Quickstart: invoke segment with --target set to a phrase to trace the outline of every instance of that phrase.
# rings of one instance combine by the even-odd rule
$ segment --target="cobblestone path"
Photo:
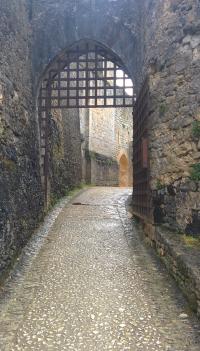
[[[182,296],[172,280],[152,252],[141,242],[133,223],[125,209],[124,203],[130,193],[129,189],[109,188],[92,188],[85,191],[68,204],[58,206],[47,223],[26,250],[5,289],[1,294],[0,333],[0,350],[43,351],[49,350],[97,351],[114,350],[123,351],[127,350],[136,351],[196,351],[200,351],[199,325],[194,316],[190,313]]]

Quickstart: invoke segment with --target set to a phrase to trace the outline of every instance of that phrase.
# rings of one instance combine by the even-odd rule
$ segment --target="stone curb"
[[[144,225],[144,232],[150,243],[156,250],[166,267],[169,272],[174,278],[178,284],[183,293],[189,302],[191,308],[197,315],[200,319],[200,252],[198,249],[185,247],[180,238],[178,234],[169,231],[163,228],[158,226],[154,226]]]

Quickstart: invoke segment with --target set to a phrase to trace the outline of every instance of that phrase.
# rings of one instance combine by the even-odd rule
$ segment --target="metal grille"
[[[53,67],[51,68],[43,81],[40,91],[39,98],[42,110],[46,109],[47,103],[49,108],[68,108],[115,107],[133,107],[133,86],[126,70],[118,58],[107,50],[99,45],[88,43],[78,45],[74,48],[68,51],[61,57],[59,57]]]
[[[40,154],[41,177],[45,195],[45,202],[48,203],[48,193],[49,153],[49,126],[51,115],[51,110],[55,109],[74,108],[111,107],[133,107],[134,96],[133,91],[133,85],[127,71],[120,59],[111,51],[93,42],[80,41],[78,44],[60,55],[49,65],[44,76],[39,93],[38,102],[38,107],[40,127]]]
[[[151,220],[152,216],[151,196],[149,180],[149,168],[148,145],[148,128],[149,106],[149,88],[148,79],[146,79],[143,85],[139,95],[136,101],[134,110],[133,114],[134,118],[134,127],[133,150],[133,163],[134,165],[133,170],[134,174],[133,197],[133,205],[135,214],[143,218]]]

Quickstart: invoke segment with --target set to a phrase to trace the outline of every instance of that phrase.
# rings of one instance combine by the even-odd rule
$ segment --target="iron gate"
[[[133,85],[126,69],[118,57],[107,49],[93,43],[87,42],[78,45],[59,57],[48,71],[45,76],[40,90],[39,99],[42,110],[46,110],[47,98],[48,96],[48,104],[50,108],[79,108],[102,107],[132,107],[133,103]]]
[[[58,56],[50,65],[47,69],[40,88],[38,100],[38,107],[40,128],[41,172],[42,182],[44,189],[47,204],[48,184],[49,158],[49,124],[51,116],[51,110],[56,109],[76,108],[115,107],[132,107],[134,100],[133,85],[128,73],[121,60],[112,51],[97,43],[92,41],[81,41],[70,49]]]
[[[137,99],[134,107],[133,118],[134,124],[133,151],[133,172],[134,176],[133,193],[133,205],[134,213],[140,217],[145,219],[152,220],[152,208],[151,199],[150,182],[149,180],[150,176],[150,172],[148,144],[148,128],[149,106],[149,85],[148,78],[146,78],[141,89]]]

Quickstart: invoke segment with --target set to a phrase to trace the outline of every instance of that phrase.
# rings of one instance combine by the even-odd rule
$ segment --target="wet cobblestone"
[[[43,240],[41,245],[29,246],[27,255],[29,258],[16,271],[13,279],[9,282],[1,299],[0,314],[0,351],[58,350],[89,351],[103,351],[110,350],[123,351],[127,350],[134,351],[200,351],[199,323],[189,310],[185,301],[174,282],[154,255],[143,245],[134,226],[125,209],[125,201],[130,193],[129,189],[109,188],[93,188],[87,190],[75,199],[72,203],[59,207]]]

